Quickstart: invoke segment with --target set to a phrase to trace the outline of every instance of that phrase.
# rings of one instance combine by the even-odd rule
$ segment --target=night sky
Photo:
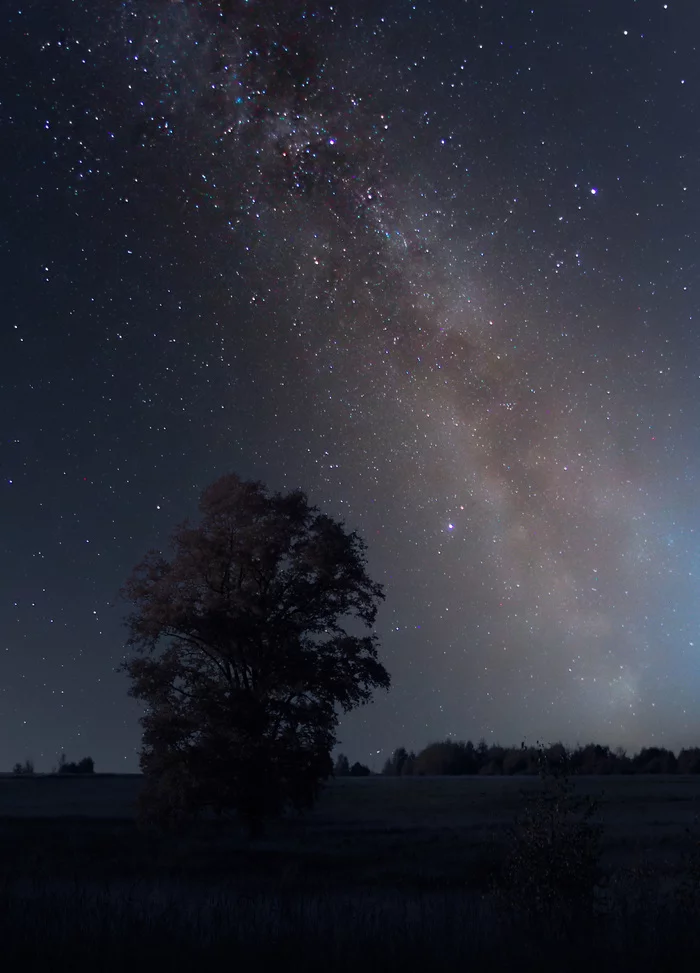
[[[137,770],[138,708],[116,668],[125,652],[119,587],[149,547],[163,547],[212,479],[231,471],[281,490],[301,487],[313,502],[367,539],[370,575],[387,586],[377,628],[394,688],[340,723],[341,750],[378,768],[398,744],[417,749],[447,735],[509,744],[536,740],[678,747],[700,742],[700,510],[700,341],[700,7],[691,0],[483,0],[340,0],[338,5],[232,0],[224,17],[214,0],[129,0],[120,4],[33,0],[5,6],[0,22],[0,287],[2,314],[0,357],[0,769],[31,756],[38,770],[91,754],[98,770]]]

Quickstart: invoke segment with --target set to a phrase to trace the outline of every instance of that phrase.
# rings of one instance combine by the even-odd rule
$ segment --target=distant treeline
[[[343,777],[347,776],[356,777],[362,777],[371,775],[370,768],[357,761],[351,766],[347,756],[341,753],[338,757],[335,763],[333,772],[335,777]]]
[[[568,748],[562,744],[510,747],[487,744],[483,739],[476,745],[469,741],[447,740],[430,744],[417,754],[402,747],[397,748],[385,764],[381,774],[386,776],[480,775],[536,775],[546,768],[557,769],[571,774],[590,775],[633,774],[700,774],[700,748],[682,749],[677,756],[670,750],[660,747],[646,747],[630,757],[623,748],[612,748],[594,743]]]
[[[77,762],[68,762],[65,754],[61,754],[58,765],[52,769],[51,774],[94,774],[94,760],[89,756],[84,758]],[[34,764],[31,759],[27,759],[24,764],[18,762],[13,766],[12,773],[16,776],[33,776],[35,773]]]

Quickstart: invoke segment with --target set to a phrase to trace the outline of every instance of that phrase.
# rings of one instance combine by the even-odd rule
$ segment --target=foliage
[[[200,502],[201,521],[197,526],[181,525],[172,535],[172,559],[151,550],[126,583],[123,595],[135,607],[127,622],[130,634],[127,644],[137,652],[121,666],[131,679],[130,695],[146,703],[141,766],[148,782],[141,814],[154,820],[177,820],[209,807],[220,814],[235,811],[255,833],[267,817],[279,815],[288,807],[306,809],[316,800],[321,784],[332,772],[331,752],[339,716],[370,700],[374,687],[389,688],[390,677],[378,660],[376,635],[355,633],[372,628],[384,589],[365,573],[365,545],[358,535],[310,505],[302,492],[269,494],[262,485],[229,474],[205,489]]]
[[[371,772],[368,766],[362,764],[358,761],[351,766],[350,771],[350,777],[361,777],[370,776]]]
[[[639,773],[652,774],[670,774],[675,772],[677,767],[677,761],[675,755],[670,751],[664,748],[652,747],[642,749],[639,754],[634,757],[632,762],[634,770]]]
[[[502,764],[502,772],[509,775],[530,774],[530,775],[537,774],[539,770],[537,751],[532,748],[528,748],[524,744],[518,749],[511,749],[504,756]]]
[[[413,773],[420,775],[439,775],[443,774],[454,775],[476,773],[478,767],[475,750],[470,740],[465,744],[457,741],[448,740],[430,744],[420,752],[414,760]]]
[[[589,798],[577,798],[568,775],[570,763],[560,757],[553,763],[548,751],[539,747],[540,773],[543,786],[535,795],[524,794],[525,806],[517,818],[511,833],[511,846],[505,858],[496,890],[510,905],[538,917],[551,916],[554,911],[563,916],[592,914],[597,890],[603,881],[599,862],[602,827],[591,821],[597,810],[597,803]]]
[[[339,754],[335,764],[333,773],[335,777],[344,777],[350,775],[350,766],[349,761],[346,755],[341,753]]]
[[[472,742],[450,739],[429,744],[416,755],[406,755],[405,747],[399,747],[385,763],[382,773],[389,776],[410,773],[421,775],[538,775],[540,770],[541,759],[538,746],[502,747],[498,745],[488,745],[482,738],[476,748]],[[700,747],[681,750],[677,758],[669,749],[654,747],[644,748],[633,757],[628,756],[625,749],[590,743],[569,749],[559,742],[548,747],[547,754],[550,765],[566,763],[572,775],[674,774],[700,774]]]
[[[77,762],[68,762],[66,758],[65,754],[61,754],[57,768],[55,772],[61,774],[90,774],[94,773],[94,760],[89,756],[84,758]]]
[[[411,750],[408,754],[402,766],[401,771],[402,776],[407,776],[415,773],[416,757],[415,751]]]
[[[676,771],[680,774],[700,774],[700,748],[687,748],[680,751],[677,760]]]
[[[390,758],[385,762],[382,772],[383,776],[400,776],[408,759],[408,753],[404,747],[400,747],[395,750]]]
[[[414,751],[409,752],[403,747],[398,747],[393,753],[391,757],[386,760],[382,770],[382,775],[387,776],[406,776],[414,773],[416,765],[416,755]]]
[[[33,775],[35,771],[33,761],[27,757],[24,764],[18,762],[13,766],[12,773],[16,776],[29,776]]]

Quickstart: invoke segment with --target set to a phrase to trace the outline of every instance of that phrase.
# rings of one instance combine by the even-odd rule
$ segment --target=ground
[[[441,967],[433,950],[431,964],[435,969],[451,969],[466,936],[473,955],[488,955],[490,938],[505,927],[502,907],[488,898],[500,864],[511,843],[511,824],[530,794],[542,785],[536,777],[357,778],[331,781],[316,808],[304,817],[292,816],[270,828],[264,840],[253,843],[230,821],[206,821],[175,837],[137,828],[134,819],[141,778],[128,776],[0,778],[0,843],[3,850],[7,928],[0,931],[6,943],[31,921],[48,930],[63,915],[60,929],[81,927],[81,948],[104,941],[106,923],[118,942],[140,942],[147,929],[173,943],[183,935],[192,948],[202,949],[201,937],[225,928],[241,950],[244,935],[251,937],[248,949],[258,958],[269,948],[308,949],[310,941],[336,944],[336,969],[362,941],[367,966],[378,941],[395,959],[376,955],[377,966],[406,961],[401,949],[415,957],[438,937],[446,954]],[[692,855],[695,816],[700,812],[700,776],[581,777],[573,782],[577,794],[599,801],[595,818],[603,827],[602,864],[608,874],[632,876],[629,892],[623,893],[626,909],[634,896],[641,896],[643,881],[655,893],[680,879]],[[653,932],[658,949],[665,935],[680,949],[679,931],[652,930],[648,921],[628,927],[631,945],[625,955],[641,950],[645,959],[653,954],[653,945],[641,941]],[[619,945],[625,927],[619,916],[615,921],[615,943]],[[28,930],[24,940],[27,950],[37,947]],[[185,939],[177,946],[177,959],[187,954]],[[673,960],[677,971],[685,968],[676,956]],[[601,926],[596,942],[605,942]]]

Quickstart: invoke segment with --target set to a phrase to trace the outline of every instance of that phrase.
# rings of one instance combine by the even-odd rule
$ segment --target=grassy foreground
[[[603,828],[599,872],[592,900],[579,907],[563,894],[536,915],[530,909],[533,885],[501,895],[502,869],[514,842],[509,828],[525,800],[520,790],[537,791],[537,780],[460,778],[339,780],[332,783],[317,809],[307,819],[291,818],[273,827],[265,840],[252,844],[229,822],[203,821],[178,835],[166,836],[138,828],[131,815],[125,779],[0,781],[0,936],[6,969],[47,969],[64,963],[72,968],[181,970],[225,964],[231,969],[410,970],[694,970],[700,969],[700,871],[695,875],[696,845],[687,831],[699,809],[700,779],[636,778],[579,779],[575,788],[602,799],[597,818]],[[119,817],[107,817],[111,789]]]

